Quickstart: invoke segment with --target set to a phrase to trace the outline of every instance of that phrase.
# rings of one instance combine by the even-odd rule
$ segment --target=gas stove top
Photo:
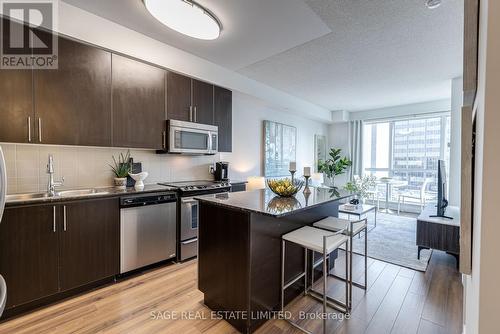
[[[229,182],[224,182],[205,180],[201,180],[199,181],[173,182],[157,183],[160,185],[172,187],[178,188],[177,189],[182,192],[191,192],[209,190],[215,190],[219,189],[230,188],[231,186]]]

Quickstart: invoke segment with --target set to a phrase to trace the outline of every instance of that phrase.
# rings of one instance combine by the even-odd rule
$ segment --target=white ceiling
[[[331,32],[327,25],[301,0],[197,0],[197,2],[209,9],[216,15],[221,22],[223,27],[220,37],[213,41],[198,40],[181,34],[163,25],[151,16],[141,0],[62,0],[65,2],[115,22],[160,41],[201,57],[230,69],[235,70],[249,65],[324,35]]]
[[[348,110],[353,111],[442,99],[450,97],[450,79],[462,75],[463,0],[444,0],[439,8],[432,10],[426,8],[423,0],[201,0],[197,1],[210,9],[223,23],[223,32],[217,41],[203,41],[184,36],[158,23],[145,9],[141,0],[62,0],[68,3],[208,60],[290,94],[332,110]]]

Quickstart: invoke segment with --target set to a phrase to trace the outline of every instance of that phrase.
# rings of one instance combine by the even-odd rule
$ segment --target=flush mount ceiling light
[[[430,9],[434,9],[440,6],[442,1],[440,0],[426,0],[425,2],[426,6]]]
[[[170,28],[188,36],[195,38],[207,40],[213,40],[219,37],[221,29],[221,25],[216,17],[209,11],[195,2],[190,0],[143,0],[146,8],[158,21]]]

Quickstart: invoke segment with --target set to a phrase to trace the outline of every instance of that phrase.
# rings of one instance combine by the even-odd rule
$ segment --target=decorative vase
[[[325,181],[326,179],[326,185],[332,188],[336,187],[335,186],[335,176],[333,175],[333,176],[329,177],[331,176],[326,176]]]
[[[148,176],[148,172],[140,172],[142,173],[133,174],[129,173],[129,176],[136,181],[135,182],[134,188],[137,190],[143,190],[144,188],[144,182],[143,182]]]
[[[115,176],[114,180],[115,186],[120,189],[125,189],[126,187],[127,182],[127,178],[116,178]]]

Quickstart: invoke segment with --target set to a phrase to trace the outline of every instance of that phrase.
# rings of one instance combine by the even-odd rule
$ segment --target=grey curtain
[[[363,121],[359,120],[349,121],[349,150],[350,158],[352,161],[352,165],[350,169],[350,180],[353,180],[353,175],[363,175],[362,165],[363,166],[362,160],[363,154],[362,150],[363,134]]]

